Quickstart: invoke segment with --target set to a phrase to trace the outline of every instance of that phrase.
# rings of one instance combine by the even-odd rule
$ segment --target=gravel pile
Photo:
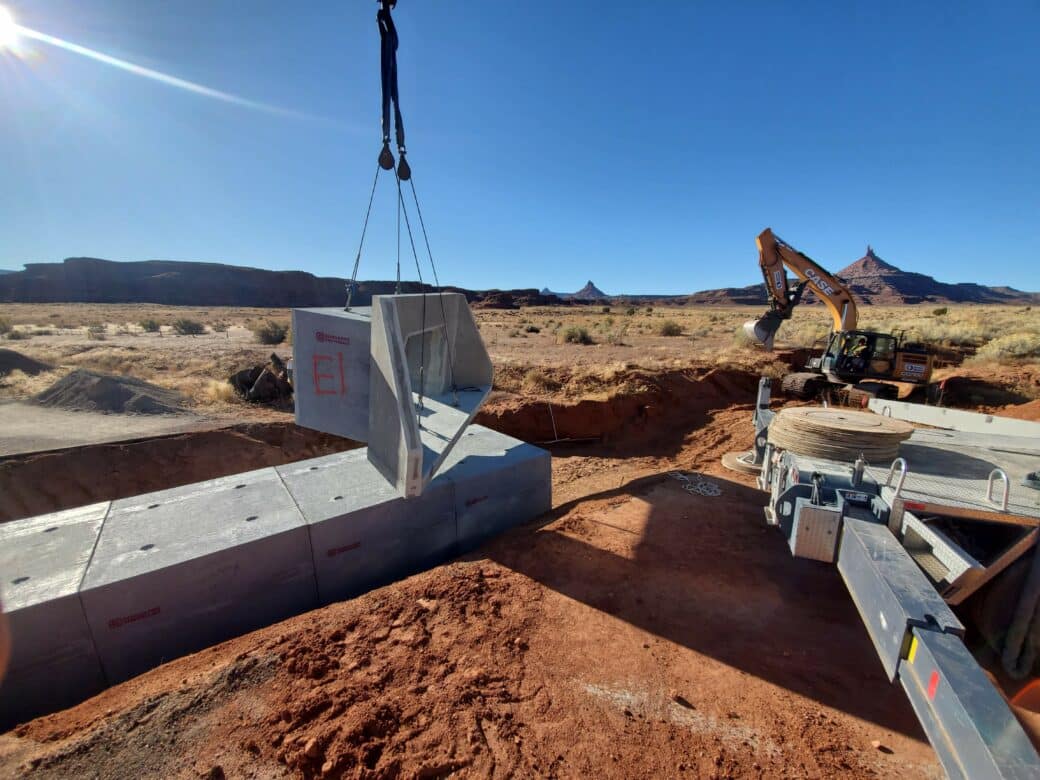
[[[108,375],[79,368],[55,383],[34,398],[35,403],[45,407],[124,414],[180,414],[186,411],[181,407],[185,401],[184,397],[175,392],[132,377]]]
[[[16,370],[20,371],[30,376],[34,376],[42,372],[52,370],[50,365],[9,349],[0,349],[0,378]]]

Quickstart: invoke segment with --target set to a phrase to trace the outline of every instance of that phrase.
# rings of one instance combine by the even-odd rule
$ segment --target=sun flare
[[[0,5],[0,50],[14,47],[18,40],[19,34],[18,27],[11,12]]]

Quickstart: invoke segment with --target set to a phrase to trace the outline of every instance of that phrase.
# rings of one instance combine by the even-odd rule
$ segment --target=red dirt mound
[[[1023,404],[1016,404],[1003,407],[999,412],[1000,416],[1023,420],[1036,421],[1040,421],[1040,398]]]

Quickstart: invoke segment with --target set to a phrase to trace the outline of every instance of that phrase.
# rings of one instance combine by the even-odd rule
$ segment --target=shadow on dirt
[[[780,533],[763,522],[764,494],[737,482],[710,476],[721,488],[722,496],[710,497],[688,493],[665,475],[641,479],[559,507],[545,520],[556,527],[525,527],[484,548],[488,557],[560,593],[656,635],[806,697],[905,734],[921,737],[919,726],[900,688],[890,684],[835,566],[791,557]]]

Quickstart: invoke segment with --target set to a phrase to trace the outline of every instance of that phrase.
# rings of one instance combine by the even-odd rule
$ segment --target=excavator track
[[[783,377],[781,384],[782,391],[786,396],[806,400],[815,399],[827,383],[823,377],[815,373],[805,372],[789,373]]]

